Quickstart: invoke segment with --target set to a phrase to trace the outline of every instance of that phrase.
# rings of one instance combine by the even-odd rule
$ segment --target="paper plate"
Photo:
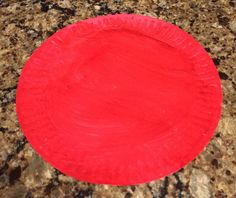
[[[188,34],[177,27],[163,21],[143,16],[121,14],[123,15],[104,16],[79,22],[62,29],[49,38],[37,49],[26,63],[19,81],[17,92],[17,113],[21,128],[34,149],[47,161],[60,171],[79,180],[95,183],[122,185],[138,184],[157,179],[177,171],[196,157],[204,148],[212,137],[220,117],[221,107],[221,88],[218,73],[211,59],[201,45]]]

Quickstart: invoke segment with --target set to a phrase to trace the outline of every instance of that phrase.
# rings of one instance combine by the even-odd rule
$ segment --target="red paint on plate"
[[[212,61],[200,44],[189,35],[177,27],[166,22],[148,17],[133,15],[116,15],[100,17],[79,22],[62,29],[45,41],[33,54],[26,64],[19,81],[17,93],[17,113],[22,130],[33,147],[45,160],[64,173],[84,181],[120,185],[125,185],[143,183],[168,175],[178,170],[195,158],[207,144],[212,136],[219,120],[221,109],[221,87],[217,71]]]

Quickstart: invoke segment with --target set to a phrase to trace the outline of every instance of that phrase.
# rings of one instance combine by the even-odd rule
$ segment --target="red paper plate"
[[[212,61],[201,45],[188,34],[177,27],[164,21],[142,16],[121,14],[123,15],[104,16],[79,22],[62,29],[45,41],[33,54],[26,64],[19,81],[17,92],[17,113],[22,130],[33,147],[45,160],[64,173],[80,180],[96,183],[101,183],[117,185],[125,185],[142,183],[157,179],[175,172],[195,158],[207,144],[212,136],[219,120],[221,109],[221,88],[218,73]]]

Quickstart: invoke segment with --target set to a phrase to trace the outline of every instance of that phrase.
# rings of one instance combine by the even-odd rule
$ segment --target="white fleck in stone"
[[[94,6],[95,10],[100,10],[102,8],[100,6],[96,5]]]
[[[210,182],[208,177],[202,170],[194,169],[190,177],[190,192],[194,198],[209,198],[211,197]]]
[[[160,2],[158,4],[160,7],[165,8],[166,4],[167,4],[165,0],[160,0]]]
[[[71,6],[71,2],[68,0],[63,0],[57,3],[62,7],[66,8],[70,8]]]
[[[228,117],[224,117],[226,118],[222,118],[220,121],[218,126],[218,130],[224,135],[236,135],[236,123],[234,119],[235,118]]]
[[[235,33],[236,33],[236,19],[234,20],[232,20],[229,24],[230,29]]]
[[[71,177],[63,175],[59,175],[58,177],[59,181],[67,183],[69,182],[70,183],[74,182],[74,179]]]
[[[222,29],[222,26],[220,25],[216,22],[211,25],[212,27]]]

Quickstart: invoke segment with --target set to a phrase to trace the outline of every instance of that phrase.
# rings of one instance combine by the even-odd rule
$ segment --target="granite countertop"
[[[49,197],[65,197],[69,198],[74,197],[81,198],[85,197],[106,198],[142,198],[187,197],[206,198],[210,197],[227,198],[236,198],[236,192],[236,2],[232,0],[181,0],[140,0],[135,1],[127,0],[99,1],[95,0],[79,1],[60,0],[56,1],[36,0],[0,0],[0,85],[0,197],[14,198]],[[214,60],[221,79],[223,94],[223,109],[220,122],[213,139],[204,151],[192,162],[176,173],[160,180],[136,186],[118,187],[106,185],[95,185],[73,180],[53,168],[39,157],[31,147],[20,130],[15,111],[15,93],[18,79],[24,64],[34,50],[47,38],[59,29],[79,20],[97,16],[117,13],[137,13],[162,19],[177,25],[194,36],[205,48]]]

